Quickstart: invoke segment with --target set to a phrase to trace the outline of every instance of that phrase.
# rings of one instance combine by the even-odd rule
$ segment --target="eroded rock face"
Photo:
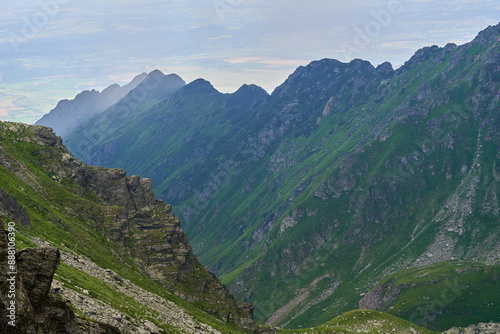
[[[8,241],[2,224],[0,231],[0,277],[1,281],[0,285],[2,309],[0,315],[0,332],[5,333],[82,333],[69,303],[48,294],[54,273],[59,263],[59,251],[54,248],[27,248],[20,252],[8,247]],[[15,252],[16,266],[16,274],[10,274],[13,268],[9,266],[9,251],[11,256]],[[11,312],[9,308],[12,301],[15,301],[15,312]],[[15,290],[10,289],[13,283]]]
[[[383,286],[378,286],[366,294],[359,302],[359,308],[362,309],[368,309],[377,310],[381,307],[382,303],[381,297],[383,292]]]
[[[92,167],[81,164],[77,173],[77,183],[95,192],[103,201],[106,205],[115,208],[106,215],[115,217],[93,227],[100,230],[105,226],[104,233],[107,238],[121,246],[122,251],[129,254],[143,269],[150,277],[159,282],[185,300],[194,303],[203,303],[203,309],[217,316],[225,321],[234,321],[239,324],[246,327],[254,324],[252,312],[253,307],[238,304],[227,287],[222,284],[216,276],[208,272],[198,261],[181,226],[179,219],[174,216],[171,206],[156,199],[152,187],[151,180],[135,176],[127,177],[123,170],[111,170]]]
[[[27,290],[31,305],[36,309],[43,307],[43,304],[47,299],[54,273],[60,262],[60,254],[57,248],[41,247],[39,248],[27,248],[20,251],[17,260],[17,267],[20,275],[21,275],[24,288]]]
[[[77,319],[69,301],[64,300],[49,294],[54,273],[60,263],[60,253],[58,249],[50,247],[27,248],[20,251],[8,247],[8,241],[6,232],[0,218],[0,333],[25,334],[79,334],[90,333],[103,334],[107,333],[112,334],[120,332],[112,326]],[[15,259],[15,268],[10,267],[9,262],[13,255]],[[15,301],[15,312],[10,310],[11,301]],[[92,328],[92,331],[87,331],[86,328]],[[11,289],[12,283],[16,290]],[[15,274],[10,273],[15,269]]]

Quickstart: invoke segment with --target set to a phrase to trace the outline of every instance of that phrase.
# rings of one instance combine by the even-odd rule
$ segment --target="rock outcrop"
[[[72,309],[70,302],[49,294],[55,270],[60,263],[60,253],[58,249],[50,247],[27,248],[19,251],[12,247],[12,240],[14,240],[15,233],[8,235],[4,229],[2,221],[0,228],[0,333],[36,334],[40,333],[49,334],[60,334],[64,333],[73,334],[88,333],[103,334],[107,333],[112,334],[120,332],[112,326],[87,320],[77,319]],[[93,329],[88,332],[87,328]]]
[[[22,205],[17,202],[15,198],[2,189],[0,189],[0,215],[7,216],[21,225],[28,228],[31,228],[30,219],[29,215],[26,209]]]
[[[480,323],[476,326],[477,325],[471,325],[465,328],[460,328],[454,327],[442,333],[445,334],[500,334],[500,325],[499,323],[495,323],[491,322],[493,323]]]

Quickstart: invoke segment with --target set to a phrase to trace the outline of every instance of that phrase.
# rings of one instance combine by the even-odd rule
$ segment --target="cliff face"
[[[61,140],[49,128],[12,123],[0,123],[1,140],[0,145],[0,167],[2,174],[0,181],[1,209],[11,218],[29,230],[29,216],[24,206],[28,203],[28,210],[33,209],[36,215],[55,210],[59,214],[46,219],[52,221],[49,227],[58,226],[70,233],[75,233],[65,225],[66,219],[61,217],[61,212],[70,216],[70,220],[84,222],[93,232],[83,229],[95,235],[96,239],[104,237],[111,253],[123,263],[123,267],[144,273],[151,279],[160,283],[165,288],[195,306],[228,323],[233,323],[246,328],[257,328],[252,318],[253,308],[251,304],[238,304],[228,289],[199,263],[192,250],[177,218],[173,215],[171,206],[156,199],[151,187],[151,180],[128,175],[122,170],[89,166],[73,158],[62,144]],[[27,325],[37,321],[44,323],[43,319],[36,305],[49,306],[57,301],[48,295],[54,272],[59,262],[59,252],[54,248],[33,249],[29,248],[19,253],[19,272],[22,277],[22,270],[35,273],[33,266],[37,263],[44,263],[43,272],[22,279],[26,292],[26,300],[30,300],[34,309],[26,308]],[[76,240],[69,248],[84,247],[97,240]],[[8,174],[25,182],[22,186],[14,187],[7,178]],[[32,202],[38,195],[49,200],[41,205]],[[17,202],[10,192],[24,198],[23,205]],[[64,319],[73,319],[75,315],[64,310]],[[68,253],[65,263],[72,263],[72,256]],[[86,255],[97,258],[105,255],[96,253]],[[38,229],[37,223],[32,222],[33,229]],[[21,299],[18,305],[23,305]]]
[[[128,177],[123,170],[89,166],[68,157],[69,170],[64,168],[58,171],[59,177],[71,177],[80,187],[79,191],[82,195],[89,191],[95,193],[105,206],[100,213],[103,218],[98,220],[91,220],[93,228],[99,231],[112,242],[119,246],[120,250],[130,255],[151,278],[159,282],[188,302],[203,304],[205,310],[218,316],[226,321],[231,320],[247,325],[252,323],[252,308],[250,304],[237,304],[231,292],[216,277],[200,265],[189,244],[188,239],[181,227],[179,219],[174,216],[171,206],[156,199],[151,187],[151,180],[134,176]]]

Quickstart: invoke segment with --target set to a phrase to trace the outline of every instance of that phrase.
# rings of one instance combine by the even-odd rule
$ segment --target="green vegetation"
[[[479,263],[448,261],[427,266],[407,269],[392,275],[380,282],[384,289],[383,295],[389,299],[382,305],[381,310],[418,324],[437,330],[442,331],[455,326],[463,327],[481,322],[500,322],[498,311],[500,303],[500,266],[489,266]]]
[[[60,146],[41,145],[37,141],[39,128],[13,123],[0,123],[0,146],[2,161],[0,168],[0,187],[15,197],[18,202],[28,210],[31,223],[31,230],[17,223],[16,248],[36,247],[35,238],[39,238],[69,254],[86,257],[102,268],[110,269],[139,287],[175,303],[185,310],[197,321],[210,326],[224,333],[243,333],[244,331],[232,322],[226,323],[207,313],[198,307],[181,299],[170,292],[159,283],[151,279],[141,270],[133,259],[91,227],[100,221],[104,222],[109,218],[105,214],[109,208],[91,191],[87,191],[83,196],[79,196],[75,182],[69,177],[62,178],[57,171],[63,169],[61,156],[68,153]],[[103,281],[65,263],[61,263],[56,272],[55,279],[61,282],[65,288],[74,290],[80,293],[85,290],[90,297],[103,302],[126,315],[128,320],[135,322],[149,320],[167,333],[175,333],[180,332],[170,324],[161,322],[158,318],[157,310],[149,308]],[[1,222],[6,223],[12,217],[1,217]]]
[[[66,152],[59,147],[43,146],[34,142],[37,137],[35,128],[13,123],[0,123],[1,149],[4,163],[0,168],[0,187],[14,194],[17,200],[27,209],[31,219],[31,229],[18,225],[16,239],[18,248],[33,247],[37,246],[33,238],[40,238],[62,249],[76,260],[80,256],[85,256],[103,268],[111,269],[121,276],[146,290],[173,302],[185,310],[201,323],[206,324],[224,333],[244,333],[241,328],[230,322],[225,323],[202,310],[194,304],[182,300],[142,273],[134,261],[120,252],[119,248],[91,228],[87,219],[83,218],[87,215],[93,217],[102,216],[105,209],[100,199],[91,191],[86,192],[84,197],[78,196],[77,185],[68,178],[61,179],[59,174],[55,172],[61,164],[59,157]],[[56,271],[55,278],[63,287],[89,296],[110,306],[126,315],[126,320],[136,323],[146,320],[153,323],[166,333],[182,333],[176,327],[162,321],[158,310],[146,306],[116,287],[63,262]],[[282,330],[283,333],[357,333],[358,329],[370,333],[379,333],[389,330],[393,333],[401,333],[411,327],[416,329],[421,333],[433,333],[395,317],[377,311],[360,310],[349,312],[315,328],[300,330]],[[13,162],[17,162],[14,171],[7,167]],[[74,309],[82,318],[87,319],[80,310]],[[1,217],[0,222],[5,223],[10,217]],[[47,166],[52,166],[54,173],[48,172]]]
[[[343,314],[322,325],[314,328],[299,330],[284,330],[279,333],[288,334],[302,333],[317,334],[355,334],[359,333],[380,334],[390,333],[403,334],[409,333],[430,334],[435,334],[436,332],[431,331],[388,314],[372,310],[354,310]]]
[[[157,196],[173,205],[200,261],[220,275],[240,299],[254,303],[256,320],[262,322],[271,319],[274,324],[289,328],[317,326],[342,313],[356,308],[362,296],[388,275],[403,269],[452,259],[498,262],[497,247],[500,241],[498,200],[500,189],[492,170],[498,170],[500,103],[496,97],[500,88],[498,63],[500,51],[499,30],[497,26],[488,29],[472,42],[462,46],[433,47],[420,50],[403,66],[392,74],[384,75],[367,62],[355,60],[348,64],[326,59],[301,67],[269,97],[255,87],[248,86],[233,94],[220,94],[205,82],[198,81],[186,86],[169,98],[128,116],[113,109],[91,120],[64,139],[70,150],[78,157],[90,163],[122,168],[152,179]],[[429,326],[444,326],[448,320],[442,318]]]

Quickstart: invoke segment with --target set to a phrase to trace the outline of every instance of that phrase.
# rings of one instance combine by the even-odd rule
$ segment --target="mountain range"
[[[86,163],[115,168],[150,178],[156,194],[174,207],[199,261],[222,278],[238,300],[254,303],[256,322],[292,328],[320,326],[336,316],[359,307],[382,310],[436,331],[486,321],[500,321],[498,287],[498,264],[500,255],[499,194],[500,168],[500,25],[488,27],[468,44],[425,47],[395,71],[389,62],[376,66],[358,59],[345,63],[327,58],[299,68],[270,95],[256,85],[245,85],[232,94],[221,94],[207,80],[199,79],[185,85],[181,78],[155,71],[113,105],[66,132],[62,137],[70,152]],[[154,78],[175,78],[175,87]]]
[[[62,136],[66,135],[91,118],[95,115],[104,111],[121,100],[126,96],[135,100],[139,103],[147,99],[153,99],[159,95],[164,97],[186,84],[181,78],[175,75],[165,75],[159,71],[154,71],[149,74],[143,73],[138,75],[129,83],[121,88],[118,84],[114,84],[108,87],[101,92],[94,90],[81,92],[72,100],[63,100],[59,102],[55,108],[38,120],[35,124],[51,127],[57,135]],[[143,95],[147,88],[149,95]]]
[[[280,333],[350,334],[359,333],[437,333],[386,313],[364,309],[348,311],[314,328],[296,330],[257,325],[252,319],[253,305],[236,302],[231,293],[216,277],[201,266],[192,252],[178,220],[172,213],[171,207],[154,198],[150,180],[134,176],[128,177],[123,170],[89,166],[72,157],[49,128],[15,123],[0,122],[0,279],[0,333],[84,334],[151,333],[259,333],[263,334]],[[490,303],[492,291],[498,291],[498,267],[479,264],[450,264],[415,268],[387,278],[383,284],[360,301],[360,306],[370,308],[385,307],[397,299],[415,303],[416,298],[403,287],[410,282],[424,297],[430,290],[449,303],[457,298],[465,305],[479,305],[483,297]],[[500,324],[481,323],[460,329],[454,326],[446,334],[476,333],[487,334],[496,333],[500,328]],[[489,292],[474,287],[474,298],[468,297],[468,286],[458,285],[457,280],[462,284],[488,283]],[[452,289],[452,299],[443,294],[443,285]],[[452,309],[463,311],[456,303]],[[429,274],[436,279],[429,283]]]

